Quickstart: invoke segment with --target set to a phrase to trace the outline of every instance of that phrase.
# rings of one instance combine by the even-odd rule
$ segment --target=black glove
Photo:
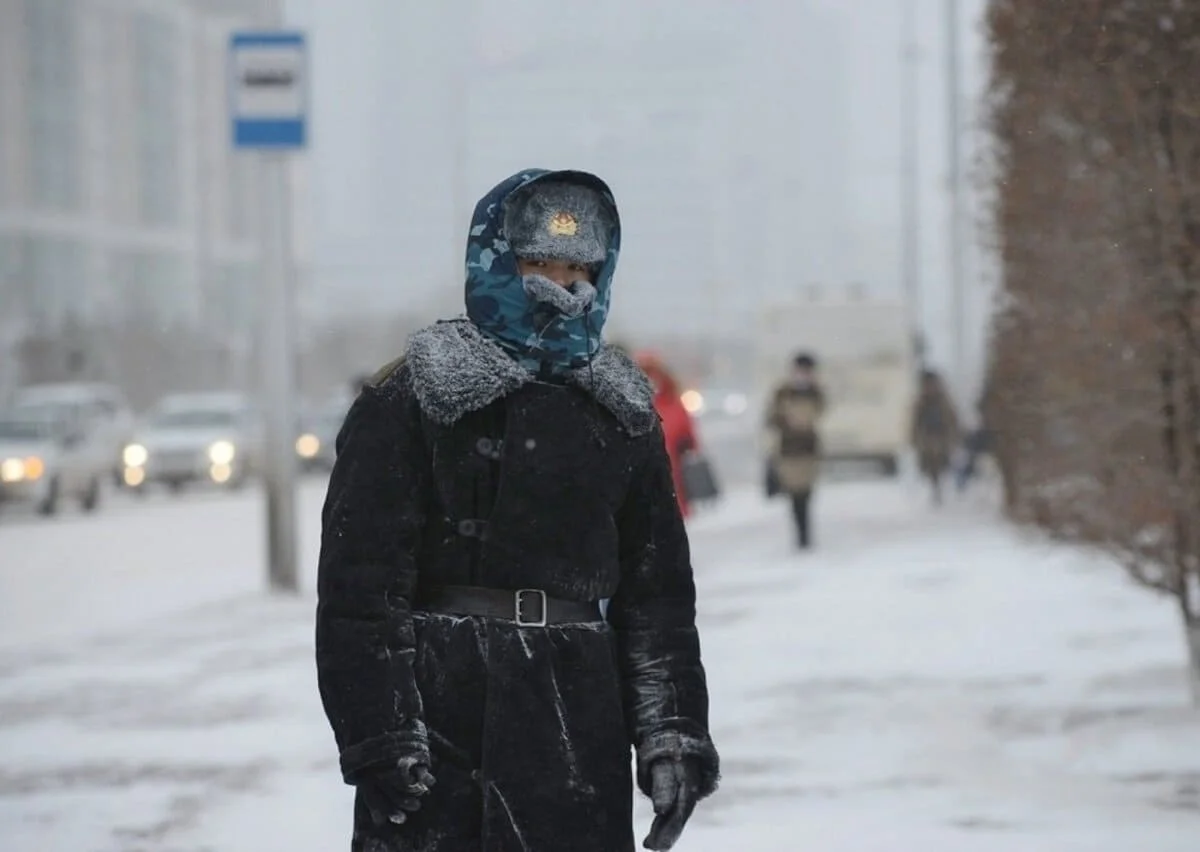
[[[685,757],[679,760],[662,758],[653,763],[650,768],[653,809],[656,815],[650,830],[643,842],[643,847],[652,850],[670,850],[678,840],[698,801],[702,774],[699,763],[693,758]]]
[[[365,774],[357,785],[373,821],[377,826],[389,823],[402,824],[407,820],[408,814],[420,809],[420,800],[436,782],[426,765],[421,762],[404,767],[383,769]]]

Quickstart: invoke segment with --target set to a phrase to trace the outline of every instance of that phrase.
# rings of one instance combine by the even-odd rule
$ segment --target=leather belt
[[[488,617],[513,621],[519,626],[540,627],[552,624],[599,622],[603,620],[598,603],[574,601],[551,597],[539,589],[506,590],[474,586],[439,586],[422,589],[417,598],[415,609],[441,614]]]

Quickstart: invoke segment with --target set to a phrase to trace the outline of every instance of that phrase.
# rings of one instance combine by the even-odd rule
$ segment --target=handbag
[[[683,454],[681,461],[681,477],[684,490],[684,495],[688,502],[703,502],[713,500],[719,497],[721,492],[713,466],[703,454],[696,450],[689,450]]]
[[[768,458],[765,462],[764,489],[767,498],[772,498],[782,493],[782,486],[773,460]]]

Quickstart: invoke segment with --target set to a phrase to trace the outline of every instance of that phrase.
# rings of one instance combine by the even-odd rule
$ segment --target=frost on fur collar
[[[410,341],[406,357],[414,392],[423,411],[434,422],[449,426],[468,412],[479,410],[534,380],[533,376],[478,330],[468,319],[439,322],[415,334]],[[653,392],[643,372],[625,354],[605,344],[596,355],[591,365],[566,374],[567,381],[585,391],[614,415],[629,434],[639,436],[651,431],[657,418],[653,403]]]

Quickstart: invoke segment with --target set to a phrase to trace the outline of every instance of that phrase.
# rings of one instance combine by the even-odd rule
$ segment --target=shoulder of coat
[[[372,388],[377,389],[381,388],[402,367],[406,360],[406,355],[401,355],[385,364],[381,367],[367,380],[366,385]]]

